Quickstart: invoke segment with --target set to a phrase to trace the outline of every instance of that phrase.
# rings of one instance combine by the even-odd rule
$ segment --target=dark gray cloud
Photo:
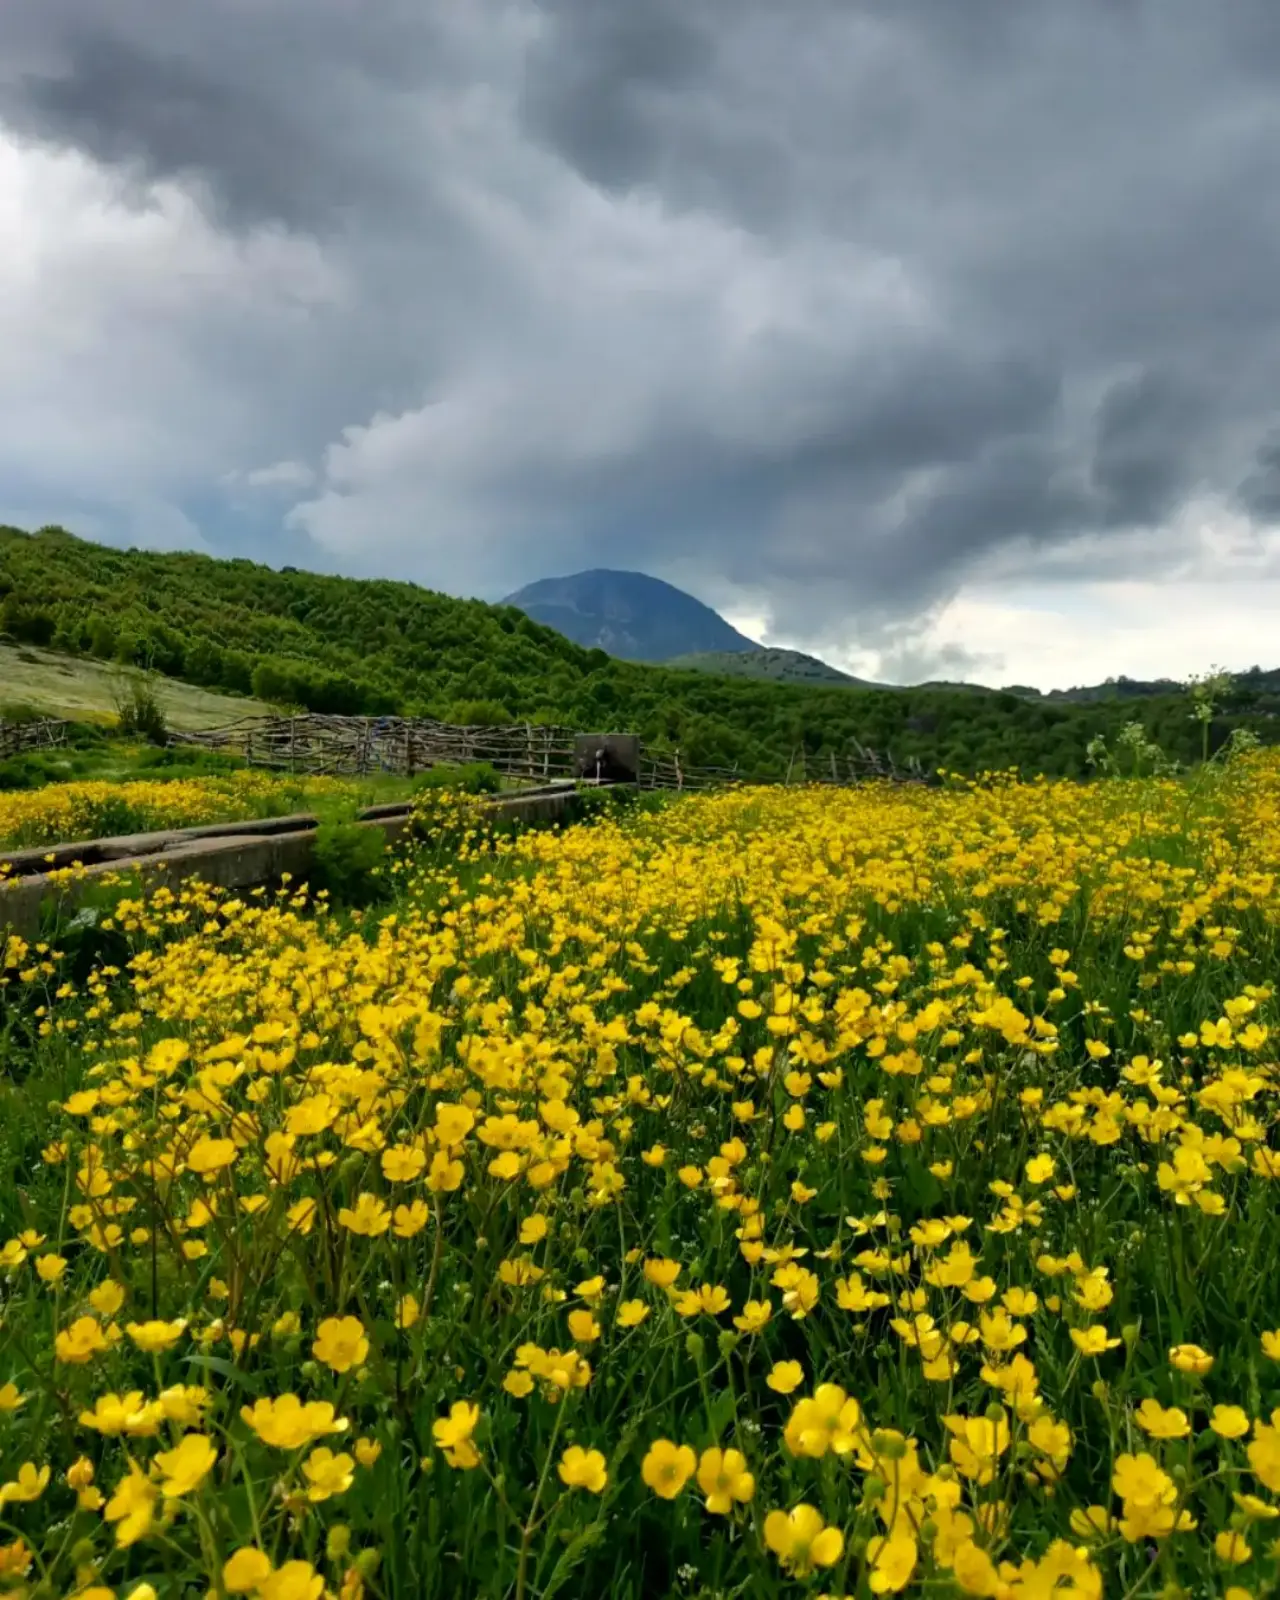
[[[168,8],[146,0],[9,0],[0,11],[0,136],[58,200],[29,192],[16,226],[49,210],[43,287],[28,273],[11,293],[31,345],[24,386],[2,380],[0,486],[14,503],[65,502],[109,528],[163,502],[215,547],[315,551],[317,562],[496,596],[547,572],[607,563],[659,570],[717,602],[767,610],[778,632],[818,639],[852,619],[913,660],[902,633],[983,572],[1060,584],[1126,570],[1182,572],[1193,554],[1184,512],[1215,496],[1261,523],[1280,521],[1274,380],[1280,358],[1280,214],[1280,14],[1272,0],[1024,0],[790,0],[647,0],[634,6],[587,0],[378,0],[219,0]],[[32,395],[63,425],[35,436]],[[124,208],[104,250],[93,218]]]
[[[1196,451],[1210,418],[1202,394],[1167,374],[1149,368],[1132,377],[1118,380],[1105,393],[1096,413],[1096,440],[1092,468],[1093,485],[1100,495],[1102,516],[1108,526],[1129,527],[1147,525],[1166,517],[1196,478]]]
[[[1259,448],[1253,468],[1240,485],[1238,499],[1248,513],[1260,522],[1280,525],[1280,430],[1276,430]]]

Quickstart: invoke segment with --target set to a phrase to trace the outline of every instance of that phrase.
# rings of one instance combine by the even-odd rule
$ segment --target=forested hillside
[[[0,527],[0,631],[15,641],[144,666],[198,684],[323,711],[426,714],[457,721],[549,720],[588,729],[632,729],[654,746],[679,746],[690,762],[737,764],[745,775],[780,775],[800,748],[810,763],[846,753],[855,739],[880,751],[962,771],[1018,765],[1024,772],[1083,774],[1088,739],[1138,716],[1170,753],[1192,760],[1200,739],[1184,698],[1172,695],[1086,706],[1029,700],[1007,693],[806,687],[680,671],[618,660],[583,648],[509,607],[459,600],[403,582],[353,580],[199,556],[108,549],[51,529],[32,534]],[[1280,737],[1280,695],[1252,689],[1237,693],[1213,729],[1216,741],[1238,720],[1248,720],[1268,743]]]

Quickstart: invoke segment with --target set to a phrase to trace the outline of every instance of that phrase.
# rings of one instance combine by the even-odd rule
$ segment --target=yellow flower
[[[302,1472],[308,1483],[306,1492],[308,1500],[317,1503],[349,1490],[354,1478],[354,1461],[352,1456],[345,1453],[335,1454],[330,1448],[322,1446],[312,1450],[302,1465]]]
[[[438,1418],[433,1424],[433,1437],[437,1446],[441,1450],[450,1466],[467,1471],[479,1465],[480,1455],[473,1442],[472,1436],[480,1418],[479,1405],[464,1401],[453,1402],[448,1418]]]
[[[295,1450],[325,1435],[346,1431],[349,1425],[347,1419],[336,1417],[333,1405],[326,1401],[303,1402],[294,1394],[286,1393],[275,1399],[259,1398],[252,1407],[244,1406],[240,1413],[243,1420],[264,1443],[280,1449]]]
[[[55,1354],[58,1361],[70,1364],[83,1364],[108,1347],[108,1342],[97,1319],[90,1316],[83,1316],[55,1336]]]
[[[1269,1360],[1280,1362],[1280,1329],[1262,1332],[1260,1340],[1262,1352]]]
[[[642,1269],[645,1280],[659,1288],[669,1288],[677,1279],[682,1269],[680,1263],[666,1258],[649,1258],[644,1261]]]
[[[414,1326],[419,1319],[420,1313],[420,1306],[416,1297],[409,1292],[398,1299],[395,1308],[395,1326],[402,1331],[406,1331]]]
[[[240,1547],[225,1563],[222,1570],[223,1587],[231,1594],[247,1594],[259,1588],[272,1571],[271,1561],[264,1553],[254,1547]]]
[[[796,1403],[784,1430],[784,1441],[792,1455],[821,1458],[829,1449],[838,1455],[848,1454],[857,1447],[862,1429],[862,1415],[859,1403],[836,1384],[820,1384],[812,1396]]]
[[[26,1462],[19,1468],[16,1479],[0,1485],[0,1509],[10,1503],[34,1501],[42,1495],[50,1477],[51,1470],[48,1465],[37,1468],[34,1463]]]
[[[641,1475],[644,1482],[654,1493],[665,1499],[674,1499],[682,1490],[697,1467],[697,1456],[688,1445],[677,1445],[668,1440],[660,1439],[651,1445],[642,1462]]]
[[[1170,1439],[1186,1437],[1190,1430],[1190,1425],[1185,1412],[1175,1406],[1164,1410],[1153,1398],[1145,1398],[1137,1409],[1135,1419],[1144,1432],[1155,1438]]]
[[[949,1442],[950,1457],[960,1474],[982,1486],[992,1482],[998,1469],[999,1458],[1008,1449],[1010,1438],[1007,1416],[1002,1408],[997,1408],[990,1416],[973,1417],[957,1415],[945,1415],[942,1420],[952,1436]]]
[[[1249,1431],[1250,1423],[1247,1413],[1240,1406],[1224,1405],[1220,1404],[1215,1406],[1209,1419],[1209,1427],[1223,1438],[1236,1439],[1244,1436]]]
[[[475,1114],[469,1107],[441,1101],[436,1108],[435,1137],[440,1145],[446,1148],[453,1148],[463,1143],[475,1125]]]
[[[1117,1337],[1110,1337],[1104,1324],[1095,1324],[1081,1329],[1071,1328],[1070,1333],[1071,1340],[1084,1355],[1096,1356],[1119,1345],[1122,1341]]]
[[[389,1182],[409,1182],[419,1177],[426,1167],[426,1153],[414,1146],[395,1146],[381,1152],[380,1164],[383,1175]]]
[[[1039,1185],[1048,1181],[1054,1174],[1056,1170],[1056,1163],[1053,1157],[1045,1152],[1028,1160],[1025,1167],[1025,1172],[1028,1182],[1034,1185]]]
[[[809,1504],[799,1504],[789,1512],[775,1510],[766,1517],[764,1527],[766,1544],[779,1559],[784,1568],[797,1577],[805,1577],[816,1567],[829,1567],[839,1560],[844,1548],[843,1534],[838,1529],[826,1526],[820,1513]]]
[[[724,1516],[731,1511],[734,1501],[744,1505],[752,1499],[755,1489],[754,1476],[748,1471],[745,1456],[736,1449],[723,1450],[714,1446],[703,1452],[698,1464],[697,1481],[704,1494],[707,1512]]]
[[[1214,1545],[1215,1553],[1221,1561],[1229,1565],[1243,1564],[1251,1559],[1253,1551],[1241,1533],[1231,1530],[1224,1530],[1215,1536]]]
[[[772,1316],[772,1305],[770,1301],[752,1299],[744,1303],[741,1313],[733,1318],[733,1325],[741,1331],[750,1334],[758,1332],[766,1326]]]
[[[326,1318],[319,1324],[316,1338],[312,1346],[313,1355],[333,1371],[342,1374],[362,1364],[368,1355],[369,1345],[362,1323],[356,1317]]]
[[[418,1200],[410,1203],[397,1205],[393,1212],[392,1230],[397,1237],[405,1239],[414,1237],[424,1229],[430,1219],[430,1210],[425,1202]]]
[[[1232,1497],[1236,1504],[1250,1521],[1270,1521],[1280,1517],[1280,1508],[1249,1493],[1236,1491]]]
[[[558,1468],[559,1477],[567,1486],[581,1488],[593,1494],[600,1494],[606,1486],[608,1477],[605,1458],[599,1450],[586,1450],[579,1446],[572,1446],[563,1453]]]
[[[601,1327],[590,1311],[577,1310],[569,1313],[568,1324],[570,1335],[576,1343],[589,1344],[598,1340],[601,1334]]]
[[[426,1181],[427,1188],[434,1193],[455,1192],[461,1185],[465,1175],[465,1168],[462,1161],[450,1156],[445,1150],[437,1150],[433,1155]],[[514,1153],[507,1152],[508,1158]]]
[[[360,1236],[377,1237],[385,1233],[391,1225],[392,1215],[390,1208],[374,1195],[363,1192],[358,1196],[355,1208],[343,1207],[338,1210],[338,1221],[343,1227]]]
[[[324,1578],[306,1560],[291,1560],[260,1581],[258,1588],[259,1600],[319,1600],[324,1590]]]
[[[1273,1425],[1255,1424],[1255,1440],[1247,1447],[1247,1454],[1253,1474],[1273,1493],[1280,1493],[1280,1427],[1273,1412]]]
[[[188,1153],[186,1164],[191,1171],[200,1175],[209,1175],[235,1163],[238,1154],[237,1147],[232,1139],[203,1136],[194,1143]]]
[[[0,1386],[0,1413],[13,1412],[20,1408],[25,1401],[17,1387],[13,1382],[9,1381]]]
[[[22,1539],[18,1538],[8,1545],[0,1545],[0,1580],[12,1580],[23,1577],[28,1573],[33,1561],[33,1555]],[[106,1600],[114,1600],[114,1596],[110,1591],[106,1591]],[[23,1592],[18,1590],[19,1595]]]
[[[718,1316],[730,1307],[729,1294],[719,1285],[703,1284],[696,1288],[692,1288],[674,1295],[674,1306],[678,1314],[684,1317],[690,1317],[701,1314]]]
[[[356,1441],[353,1448],[357,1462],[364,1468],[373,1468],[380,1456],[383,1447],[379,1441],[366,1437],[362,1437]]]
[[[624,1328],[630,1328],[640,1325],[651,1313],[651,1308],[645,1303],[637,1299],[630,1299],[622,1302],[618,1305],[616,1318],[618,1325]]]
[[[519,1233],[519,1242],[525,1246],[530,1246],[540,1242],[548,1233],[548,1219],[543,1213],[536,1213],[522,1221]]]
[[[1169,1352],[1169,1359],[1174,1368],[1181,1372],[1198,1376],[1206,1375],[1212,1368],[1215,1358],[1196,1344],[1183,1343],[1171,1348]]]
[[[163,1413],[162,1407],[145,1405],[142,1391],[132,1391],[122,1396],[111,1392],[98,1397],[92,1410],[83,1410],[78,1417],[82,1425],[107,1436],[126,1434],[133,1436],[152,1436],[158,1433]]]
[[[158,1454],[153,1461],[161,1476],[161,1493],[166,1498],[175,1498],[189,1493],[200,1484],[219,1458],[213,1442],[206,1436],[198,1433],[187,1433],[175,1448]]]
[[[36,1263],[36,1271],[42,1282],[52,1285],[60,1282],[65,1273],[68,1264],[64,1257],[49,1252],[37,1258]]]
[[[144,1323],[131,1322],[126,1325],[126,1331],[133,1342],[138,1348],[148,1353],[161,1353],[170,1349],[179,1340],[187,1325],[185,1318],[171,1321],[151,1320]]]
[[[869,1583],[873,1593],[898,1593],[909,1583],[918,1557],[917,1543],[908,1529],[896,1528],[888,1537],[876,1536],[867,1543],[867,1558],[870,1569]]]
[[[138,1464],[131,1461],[128,1475],[121,1480],[102,1513],[107,1521],[116,1523],[116,1542],[119,1547],[127,1547],[148,1533],[153,1522],[155,1507],[160,1491]]]
[[[800,1363],[793,1360],[784,1360],[774,1364],[765,1380],[766,1384],[777,1393],[785,1395],[792,1393],[804,1380],[804,1372]]]

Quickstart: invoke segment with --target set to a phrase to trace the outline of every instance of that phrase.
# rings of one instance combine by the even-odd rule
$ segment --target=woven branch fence
[[[0,722],[0,761],[32,749],[52,748],[65,744],[67,736],[67,721],[43,718],[38,720],[16,723]]]
[[[574,730],[529,724],[506,727],[453,725],[424,718],[366,717],[308,714],[289,717],[251,717],[212,730],[170,734],[170,742],[235,753],[251,764],[295,773],[359,776],[380,772],[412,776],[440,764],[489,763],[501,774],[538,783],[573,776]]]
[[[235,753],[254,766],[309,775],[363,776],[378,772],[412,776],[439,764],[487,763],[504,776],[536,784],[575,777],[575,729],[526,723],[502,727],[454,725],[425,718],[307,715],[249,717],[209,731],[170,733],[170,742]],[[793,753],[784,782],[848,785],[872,779],[914,783],[930,781],[918,760],[899,765],[854,741],[847,752],[807,758],[802,748]],[[699,790],[748,781],[737,767],[689,764],[677,749],[666,753],[641,749],[639,777],[641,788]]]

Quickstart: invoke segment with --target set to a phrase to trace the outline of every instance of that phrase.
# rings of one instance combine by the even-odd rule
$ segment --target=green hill
[[[1084,774],[1087,739],[1138,716],[1165,748],[1187,760],[1196,754],[1198,733],[1178,695],[1086,706],[946,689],[814,687],[681,671],[613,659],[598,649],[585,649],[513,608],[459,600],[403,582],[354,580],[194,555],[108,549],[52,529],[32,534],[0,527],[0,632],[11,642],[100,660],[141,663],[194,685],[322,711],[423,714],[459,721],[551,720],[585,729],[635,730],[651,747],[679,746],[689,762],[734,766],[747,776],[781,776],[801,750],[810,772],[848,754],[853,742],[959,771],[1016,766],[1028,772]],[[1241,692],[1213,732],[1218,739],[1243,715],[1270,741],[1280,735],[1280,693],[1261,687]]]

